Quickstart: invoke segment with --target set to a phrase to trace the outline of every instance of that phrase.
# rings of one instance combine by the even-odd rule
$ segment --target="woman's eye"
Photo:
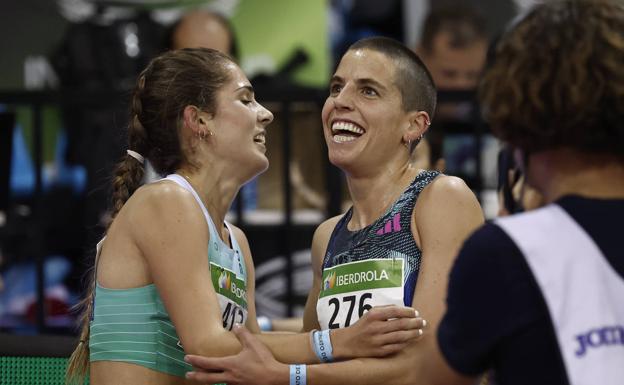
[[[241,100],[244,105],[248,105],[252,103],[253,103],[253,101],[249,99],[243,99]]]
[[[337,84],[334,84],[330,86],[330,94],[334,95],[340,93],[341,89],[342,89],[341,85]]]
[[[362,91],[366,96],[378,96],[378,94],[376,90],[372,88],[368,87],[364,87]]]

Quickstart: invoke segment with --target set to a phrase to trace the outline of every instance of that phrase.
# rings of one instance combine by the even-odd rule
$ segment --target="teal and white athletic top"
[[[94,300],[90,326],[90,361],[118,361],[132,363],[172,375],[183,377],[192,367],[183,361],[184,351],[178,336],[154,284],[130,289],[113,289],[105,288],[96,283]],[[220,304],[224,328],[231,330],[234,323],[244,324],[247,318],[246,271],[241,250],[228,223],[232,249],[222,241],[213,222],[198,195],[189,183],[179,175],[173,174],[164,178],[178,184],[193,194],[203,212],[209,227],[210,237],[208,252],[211,279]],[[101,248],[101,240],[97,247],[96,266]]]

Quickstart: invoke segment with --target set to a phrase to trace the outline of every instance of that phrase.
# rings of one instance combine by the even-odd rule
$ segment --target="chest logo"
[[[394,215],[392,219],[387,221],[383,227],[376,231],[377,236],[378,235],[382,235],[400,231],[401,230],[400,219],[400,213],[398,213]]]

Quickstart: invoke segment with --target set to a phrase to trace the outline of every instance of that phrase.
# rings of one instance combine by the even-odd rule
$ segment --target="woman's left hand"
[[[418,312],[412,308],[391,305],[375,307],[366,313],[352,326],[345,328],[332,330],[331,337],[334,359],[348,359],[360,357],[383,357],[396,353],[404,348],[408,344],[422,336],[427,323],[423,318],[419,317]]]

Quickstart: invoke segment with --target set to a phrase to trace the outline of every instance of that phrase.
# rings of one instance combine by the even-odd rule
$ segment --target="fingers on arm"
[[[399,318],[416,318],[418,315],[418,311],[413,308],[409,307],[404,307],[391,305],[389,306],[381,306],[375,307],[368,312],[370,317],[376,320],[385,320]]]

